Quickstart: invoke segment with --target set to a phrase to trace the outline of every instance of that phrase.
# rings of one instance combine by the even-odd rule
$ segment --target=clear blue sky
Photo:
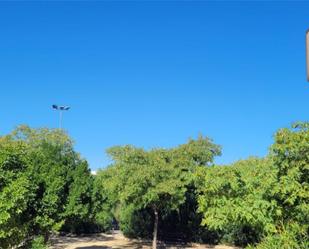
[[[64,115],[64,126],[76,142],[76,148],[89,162],[92,170],[109,164],[105,149],[113,145],[130,144],[147,148],[173,146],[186,142],[189,137],[195,137],[200,133],[210,137],[223,147],[223,155],[215,161],[226,164],[251,155],[264,156],[272,142],[272,135],[278,128],[288,126],[293,121],[309,119],[309,86],[305,74],[305,33],[309,26],[309,2],[190,2],[78,2],[0,2],[0,134],[6,134],[19,124],[27,124],[34,127],[58,127],[58,114],[50,108],[52,104],[69,104],[73,108]]]

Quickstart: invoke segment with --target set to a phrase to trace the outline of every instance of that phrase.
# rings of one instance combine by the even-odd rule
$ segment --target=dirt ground
[[[51,249],[150,249],[152,243],[135,240],[130,240],[124,237],[121,233],[117,232],[112,235],[110,234],[101,234],[90,236],[75,237],[65,236],[59,236],[51,238]],[[215,246],[196,244],[186,246],[184,245],[162,245],[158,248],[179,249],[214,249],[234,249],[236,248],[225,246]]]

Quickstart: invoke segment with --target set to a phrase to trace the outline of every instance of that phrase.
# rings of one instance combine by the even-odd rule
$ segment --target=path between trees
[[[51,238],[51,249],[151,249],[151,243],[146,241],[132,240],[126,238],[119,232],[115,232],[113,235],[109,234],[101,234],[89,236],[84,236],[78,237],[74,236],[59,236]],[[158,246],[160,248],[177,249],[237,249],[234,247],[225,246],[221,245],[215,246],[196,244],[187,246],[179,245]]]

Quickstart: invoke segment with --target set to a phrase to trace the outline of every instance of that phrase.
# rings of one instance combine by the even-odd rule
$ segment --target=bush
[[[276,170],[268,159],[264,159],[251,158],[237,162],[231,166],[216,166],[205,169],[204,168],[197,172],[198,184],[198,193],[199,212],[203,215],[202,224],[212,230],[224,234],[221,241],[242,246],[250,243],[255,243],[261,240],[264,235],[275,231],[275,227],[274,223],[277,215],[280,215],[280,208],[272,198],[271,192],[276,183]]]
[[[283,227],[282,225],[282,228],[277,233],[266,236],[258,245],[254,246],[248,246],[247,249],[254,249],[252,248],[259,249],[305,249],[309,248],[309,239],[308,234],[305,227],[301,227],[299,224],[295,223],[291,223]]]
[[[29,248],[34,249],[47,249],[47,246],[45,245],[43,236],[40,236],[36,237],[31,243],[31,247]]]

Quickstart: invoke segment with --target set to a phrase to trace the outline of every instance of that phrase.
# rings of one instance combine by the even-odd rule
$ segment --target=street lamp
[[[307,30],[306,37],[306,56],[307,72],[307,81],[309,81],[309,30]]]
[[[65,111],[67,111],[71,108],[68,106],[64,106],[52,105],[52,108],[59,111],[59,129],[63,128],[62,127],[62,112]]]

